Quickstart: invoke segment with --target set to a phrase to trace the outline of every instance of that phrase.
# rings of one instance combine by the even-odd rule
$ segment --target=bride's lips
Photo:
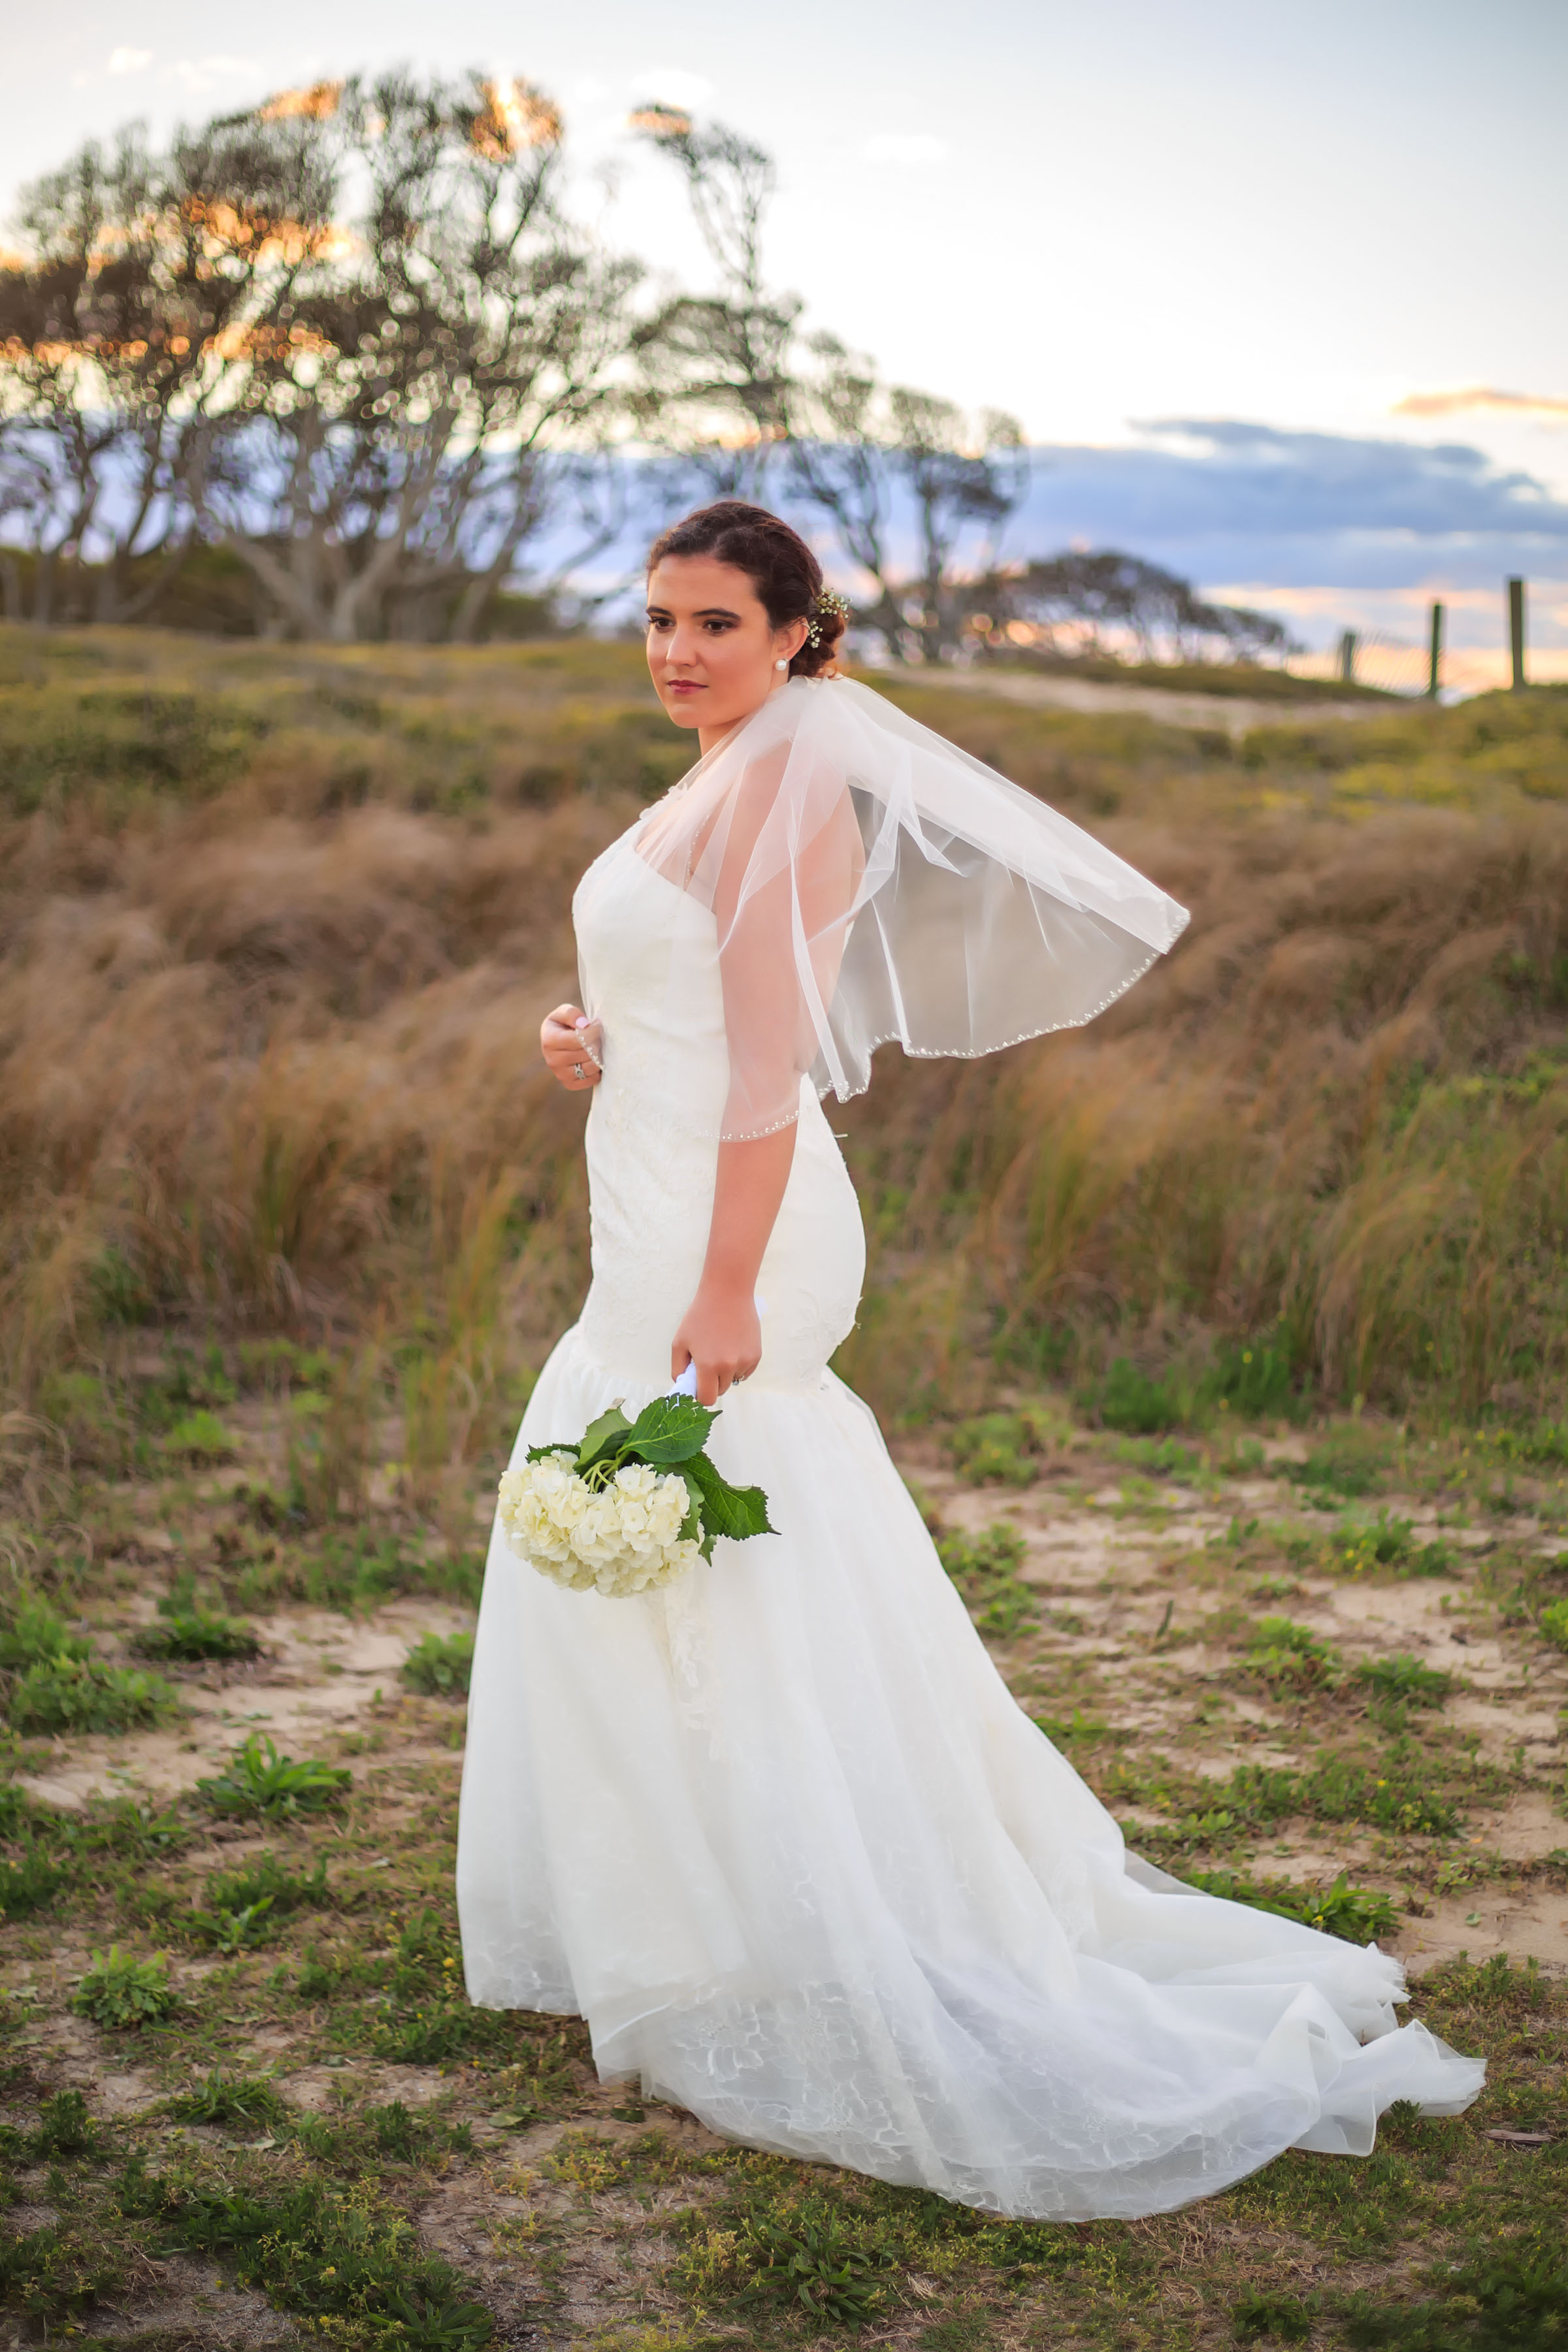
[[[706,689],[696,681],[679,680],[671,680],[667,683],[666,691],[674,697],[684,697],[696,694]]]

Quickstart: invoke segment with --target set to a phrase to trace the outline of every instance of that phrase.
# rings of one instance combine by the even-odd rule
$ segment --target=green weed
[[[971,1609],[981,1630],[1002,1641],[1013,1639],[1023,1627],[1038,1622],[1040,1604],[1039,1593],[1015,1574],[1025,1555],[1025,1545],[1014,1527],[997,1522],[975,1540],[955,1532],[939,1534],[935,1545],[945,1570]]]
[[[177,2005],[178,1995],[169,1980],[167,1958],[162,1953],[140,1959],[112,1944],[107,1953],[94,1949],[89,1969],[81,1979],[71,2004],[75,2011],[110,2030],[127,2030],[163,2020]]]
[[[1103,1425],[1111,1429],[1137,1435],[1159,1434],[1179,1425],[1186,1417],[1175,1391],[1167,1383],[1149,1376],[1123,1356],[1113,1360],[1093,1400]]]
[[[212,1874],[206,1885],[207,1902],[216,1910],[240,1911],[266,1902],[278,1918],[300,1910],[318,1910],[327,1907],[333,1898],[328,1884],[326,1860],[321,1857],[307,1876],[289,1871],[272,1850],[266,1850],[235,1871]]]
[[[1249,2290],[1232,2307],[1232,2324],[1237,2339],[1245,2344],[1268,2338],[1286,2343],[1305,2342],[1311,2334],[1312,2312],[1300,2298],[1273,2290]]]
[[[1340,1662],[1337,1651],[1309,1629],[1283,1616],[1268,1615],[1259,1621],[1253,1633],[1244,1659],[1247,1669],[1276,1687],[1324,1687],[1339,1678]]]
[[[168,1431],[163,1440],[163,1450],[168,1455],[205,1463],[227,1462],[236,1458],[238,1449],[232,1434],[215,1413],[203,1410],[181,1418]]]
[[[1205,1873],[1187,1873],[1186,1882],[1206,1893],[1289,1918],[1345,1941],[1363,1945],[1397,1930],[1398,1916],[1391,1898],[1383,1893],[1350,1886],[1347,1874],[1342,1872],[1328,1888],[1303,1888],[1283,1880],[1255,1881],[1242,1874],[1223,1870]]]
[[[236,1750],[224,1774],[199,1780],[196,1790],[214,1809],[226,1813],[255,1812],[275,1819],[318,1811],[342,1801],[353,1781],[350,1770],[313,1759],[297,1760],[280,1754],[269,1736],[254,1732]]]
[[[1542,1610],[1537,1622],[1539,1630],[1544,1638],[1557,1648],[1568,1652],[1568,1597],[1553,1601]]]
[[[208,1660],[247,1659],[258,1655],[261,1644],[250,1628],[232,1617],[196,1607],[171,1608],[157,1622],[140,1630],[134,1638],[134,1647],[142,1655],[190,1664]]]
[[[14,1685],[9,1705],[9,1720],[16,1731],[55,1734],[118,1732],[159,1724],[184,1711],[178,1692],[164,1680],[139,1670],[110,1665],[96,1658],[64,1654],[31,1664]]]
[[[0,1623],[0,1670],[16,1673],[36,1664],[47,1664],[62,1658],[81,1661],[92,1655],[92,1643],[87,1636],[70,1632],[57,1612],[37,1596],[24,1593],[5,1622]]]
[[[1345,2315],[1345,2340],[1360,2352],[1557,2352],[1568,2336],[1568,2263],[1560,2246],[1518,2242],[1491,2244],[1438,2275],[1427,2274],[1439,2290],[1435,2298],[1405,2306],[1376,2306],[1366,2297],[1357,2297]]]
[[[84,2095],[79,2090],[63,2090],[53,2095],[40,2106],[37,2123],[30,2137],[29,2154],[37,2160],[57,2158],[85,2158],[98,2155],[101,2148],[101,2135],[89,2110]]]
[[[1395,1654],[1384,1658],[1359,1662],[1355,1669],[1355,1678],[1379,1696],[1416,1706],[1437,1706],[1443,1705],[1452,1687],[1451,1673],[1432,1669],[1410,1654]]]
[[[446,1637],[427,1633],[410,1651],[400,1671],[402,1679],[416,1690],[432,1696],[465,1696],[468,1691],[476,1636],[472,1632],[460,1632]]]
[[[183,1923],[188,1935],[229,1957],[262,1946],[270,1927],[271,1898],[265,1896],[240,1908],[226,1907],[192,1909]]]
[[[167,2102],[166,2112],[176,2121],[204,2125],[247,2126],[279,2124],[289,2119],[289,2112],[268,2076],[231,2075],[217,2066]]]

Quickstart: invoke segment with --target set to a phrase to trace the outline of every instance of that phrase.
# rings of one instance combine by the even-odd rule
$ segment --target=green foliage
[[[166,1454],[196,1461],[214,1463],[234,1460],[238,1450],[233,1436],[216,1414],[203,1409],[182,1418],[171,1427],[162,1442]]]
[[[885,2298],[878,2282],[879,2263],[846,2218],[824,2200],[783,2220],[757,2222],[747,2233],[741,2258],[748,2296],[798,2311],[813,2323],[861,2326],[876,2316]]]
[[[185,1581],[160,1602],[158,1621],[140,1630],[133,1640],[139,1654],[171,1661],[195,1663],[209,1660],[247,1659],[258,1655],[261,1644],[251,1628],[229,1615],[201,1607]]]
[[[270,2126],[289,2120],[289,2111],[268,2077],[228,2074],[217,2066],[167,2102],[167,2113],[176,2121],[203,2125],[245,2126]]]
[[[9,1720],[16,1731],[56,1734],[115,1732],[153,1725],[178,1716],[184,1709],[177,1691],[164,1680],[139,1670],[110,1665],[96,1658],[63,1654],[31,1664],[14,1685],[9,1705]]]
[[[1345,2339],[1360,2352],[1558,2352],[1568,2336],[1568,2263],[1560,2242],[1551,2245],[1519,2239],[1488,2244],[1465,2262],[1429,2277],[1439,2291],[1434,2298],[1402,2306],[1380,2306],[1358,2295],[1345,2316]]]
[[[1543,1637],[1559,1649],[1568,1652],[1568,1597],[1552,1602],[1542,1611],[1538,1622],[1538,1629]]]
[[[227,1906],[192,1909],[184,1922],[186,1931],[197,1940],[230,1956],[258,1948],[267,1940],[272,1906],[270,1898],[265,1896],[240,1908]]]
[[[1268,1338],[1221,1346],[1203,1386],[1205,1399],[1255,1418],[1269,1418],[1291,1414],[1298,1407],[1296,1351],[1283,1325]]]
[[[1396,1931],[1399,1919],[1392,1900],[1382,1892],[1352,1887],[1342,1871],[1328,1888],[1305,1888],[1278,1878],[1258,1883],[1241,1874],[1222,1870],[1186,1874],[1186,1882],[1205,1893],[1287,1917],[1351,1943],[1363,1945]]]
[[[41,1844],[29,1837],[19,1854],[0,1857],[0,1916],[14,1919],[29,1916],[47,1908],[68,1880],[70,1873]]]
[[[331,1901],[325,1858],[320,1858],[307,1876],[289,1871],[270,1848],[247,1861],[238,1870],[213,1874],[206,1883],[207,1900],[214,1909],[238,1912],[266,1903],[279,1918],[296,1911],[324,1909]]]
[[[64,2090],[52,2095],[39,2109],[37,2124],[31,2137],[29,2153],[37,2161],[56,2158],[85,2158],[99,2155],[102,2144],[100,2131],[89,2113],[84,2095],[79,2090]]]
[[[971,1485],[994,1482],[1025,1486],[1039,1476],[1041,1461],[1060,1444],[1066,1433],[1059,1419],[1047,1408],[1037,1407],[1023,1411],[992,1412],[960,1423],[951,1430],[947,1442],[956,1467]]]
[[[1386,1458],[1386,1445],[1378,1434],[1352,1423],[1336,1427],[1310,1450],[1302,1465],[1288,1466],[1289,1474],[1307,1487],[1320,1489],[1335,1496],[1360,1497],[1376,1490],[1382,1482]]]
[[[1300,2298],[1273,2290],[1249,2290],[1232,2305],[1232,2324],[1237,2342],[1247,2343],[1268,2339],[1286,2343],[1305,2342],[1312,2329],[1312,2311]]]
[[[479,2352],[494,2332],[489,2313],[468,2298],[460,2274],[440,2257],[421,2252],[412,2224],[399,2211],[378,2205],[363,2187],[343,2195],[329,2181],[309,2178],[273,2196],[256,2196],[244,2189],[198,2189],[169,2199],[164,2224],[169,2249],[230,2263],[241,2285],[259,2287],[279,2307],[300,2317],[319,2332],[342,2336],[350,2326],[366,2331],[347,2340],[380,2342],[406,2352]]]
[[[400,1671],[402,1679],[413,1688],[431,1696],[461,1696],[468,1691],[476,1636],[470,1630],[446,1636],[427,1633],[409,1652]]]
[[[757,1487],[736,1488],[726,1481],[702,1449],[718,1412],[679,1394],[657,1397],[642,1410],[634,1424],[616,1405],[610,1408],[589,1426],[576,1448],[575,1473],[593,1489],[609,1485],[622,1466],[638,1463],[663,1474],[679,1473],[687,1484],[690,1503],[681,1535],[699,1543],[704,1559],[710,1559],[719,1537],[739,1540],[771,1532],[764,1493]],[[557,1444],[531,1447],[527,1457],[531,1463],[568,1450]]]
[[[24,1592],[7,1620],[0,1624],[0,1670],[15,1672],[63,1658],[79,1660],[90,1657],[92,1646],[89,1637],[69,1632],[57,1612],[37,1596]]]
[[[1025,1627],[1039,1622],[1040,1594],[1016,1573],[1025,1556],[1026,1546],[1015,1527],[998,1522],[975,1539],[953,1530],[937,1534],[936,1548],[944,1568],[968,1605],[980,1629],[999,1640],[1011,1640]]]
[[[1260,1620],[1251,1634],[1245,1663],[1248,1670],[1276,1686],[1307,1687],[1326,1685],[1337,1679],[1341,1666],[1338,1653],[1312,1631],[1280,1615],[1268,1615]]]
[[[160,2021],[176,2007],[178,1997],[169,1979],[167,1958],[161,1953],[140,1959],[113,1943],[107,1953],[96,1949],[90,1954],[90,1967],[81,1979],[71,2007],[99,2025],[111,2030],[125,2030]]]
[[[223,1775],[199,1780],[196,1790],[218,1811],[227,1813],[258,1813],[274,1819],[317,1811],[342,1801],[353,1781],[350,1770],[316,1759],[294,1759],[280,1754],[269,1736],[255,1731],[236,1750]]]
[[[1095,1398],[1100,1421],[1109,1428],[1134,1434],[1159,1434],[1180,1425],[1187,1418],[1176,1391],[1166,1382],[1149,1376],[1126,1357],[1113,1359]]]
[[[1356,1679],[1382,1697],[1417,1706],[1441,1706],[1452,1688],[1452,1674],[1431,1668],[1410,1654],[1394,1654],[1384,1658],[1361,1661],[1355,1668]]]

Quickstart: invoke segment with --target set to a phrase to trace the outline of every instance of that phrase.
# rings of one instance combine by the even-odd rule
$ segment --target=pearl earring
[[[775,670],[782,672],[787,671],[789,665],[786,659],[777,659],[774,665]]]

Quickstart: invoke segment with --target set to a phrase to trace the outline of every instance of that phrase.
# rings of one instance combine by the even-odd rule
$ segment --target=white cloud
[[[110,54],[107,62],[107,70],[112,77],[141,73],[152,61],[153,52],[128,47],[117,47]]]
[[[258,73],[260,69],[256,61],[246,58],[225,55],[213,55],[198,59],[180,59],[165,69],[163,79],[176,79],[192,95],[202,95],[216,81],[238,76]]]
[[[867,142],[861,151],[864,160],[873,163],[909,166],[943,163],[948,160],[949,150],[942,141],[929,133],[880,133]]]
[[[650,68],[629,77],[627,86],[637,104],[663,103],[685,110],[701,107],[713,94],[713,84],[706,78],[679,68]]]

